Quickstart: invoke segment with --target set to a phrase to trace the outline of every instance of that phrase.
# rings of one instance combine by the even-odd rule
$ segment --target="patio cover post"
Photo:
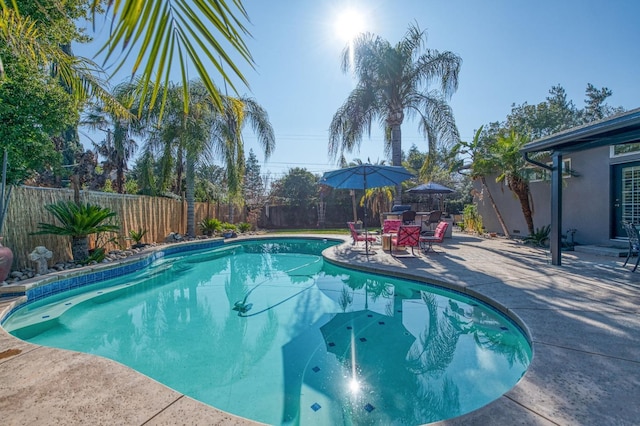
[[[562,154],[554,152],[552,159],[553,159],[551,175],[551,219],[550,242],[551,257],[553,265],[561,266],[562,228],[562,176],[563,172],[562,167]]]

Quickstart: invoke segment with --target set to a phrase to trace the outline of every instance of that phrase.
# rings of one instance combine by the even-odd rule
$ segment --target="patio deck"
[[[534,355],[530,368],[519,383],[499,399],[465,416],[437,423],[441,425],[555,425],[599,424],[635,425],[640,417],[640,274],[621,267],[624,259],[574,252],[563,252],[563,267],[551,266],[548,252],[505,239],[486,239],[456,233],[437,249],[445,253],[395,258],[374,245],[375,254],[367,257],[362,254],[363,248],[345,243],[329,250],[329,261],[434,282],[495,301],[503,309],[514,314],[524,322],[533,342]],[[32,345],[16,339],[0,329],[0,412],[3,425],[24,424],[116,424],[139,425],[174,424],[256,424],[222,412],[193,400],[115,362],[98,357]],[[8,300],[0,302],[0,316],[8,306]]]

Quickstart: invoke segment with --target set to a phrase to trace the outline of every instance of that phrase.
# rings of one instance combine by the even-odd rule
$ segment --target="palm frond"
[[[223,108],[222,96],[211,78],[211,68],[215,69],[231,89],[236,91],[233,77],[237,78],[248,87],[248,82],[230,55],[229,50],[238,54],[242,60],[253,67],[253,59],[243,38],[250,35],[243,22],[248,22],[248,14],[239,0],[198,0],[190,2],[186,0],[140,2],[136,0],[109,0],[107,6],[115,23],[110,39],[99,51],[105,53],[105,64],[121,49],[125,52],[118,61],[115,72],[122,68],[131,54],[136,57],[131,71],[133,76],[140,72],[144,84],[143,93],[151,92],[155,100],[161,87],[161,75],[168,82],[172,61],[167,59],[178,55],[184,92],[184,112],[189,108],[187,87],[189,79],[185,65],[187,59],[194,68],[219,110]],[[95,15],[101,0],[94,0],[92,6]],[[160,109],[164,110],[165,96]]]

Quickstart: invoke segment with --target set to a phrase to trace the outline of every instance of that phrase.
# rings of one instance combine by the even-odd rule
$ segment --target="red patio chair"
[[[449,225],[447,221],[441,221],[436,228],[433,236],[424,235],[419,238],[421,248],[425,254],[430,251],[434,253],[440,253],[433,249],[433,244],[440,244],[443,242],[446,231]]]
[[[367,243],[371,242],[372,243],[377,241],[377,236],[372,234],[361,234],[357,231],[353,222],[347,222],[350,230],[351,236],[353,240],[352,245],[356,245],[360,241],[364,241]]]
[[[393,248],[402,246],[403,247],[411,247],[412,255],[416,256],[414,252],[414,247],[419,246],[420,234],[420,225],[408,225],[399,227],[397,235],[391,236],[391,252],[393,256]]]
[[[398,230],[402,224],[402,220],[400,219],[386,219],[383,223],[383,228],[382,233],[385,234],[397,234]]]

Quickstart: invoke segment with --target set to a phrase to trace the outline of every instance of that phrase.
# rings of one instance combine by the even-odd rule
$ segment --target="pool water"
[[[526,370],[532,355],[529,343],[518,327],[491,307],[473,299],[434,286],[342,268],[323,261],[320,252],[335,243],[281,239],[239,243],[221,248],[161,258],[143,271],[85,287],[82,291],[68,292],[27,305],[10,316],[2,326],[17,337],[36,344],[74,350],[110,358],[128,366],[188,396],[237,415],[271,424],[421,424],[458,416],[492,402],[515,385]]]

